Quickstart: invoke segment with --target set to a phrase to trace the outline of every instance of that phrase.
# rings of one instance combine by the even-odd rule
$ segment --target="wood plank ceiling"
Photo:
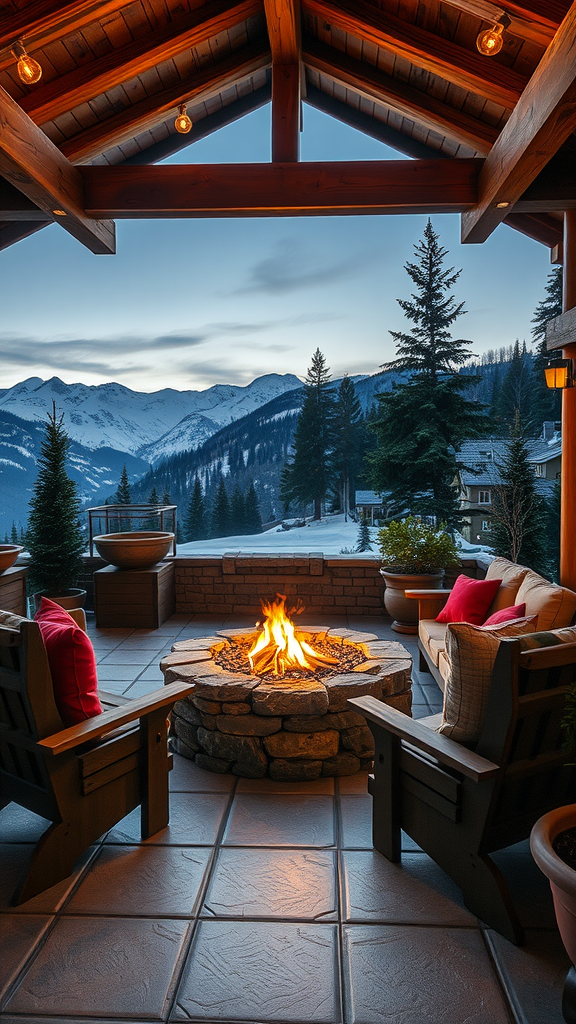
[[[275,162],[297,161],[302,100],[418,159],[464,159],[488,157],[571,7],[569,0],[511,0],[504,5],[512,20],[500,53],[487,59],[478,53],[475,43],[479,31],[491,23],[477,12],[504,9],[479,0],[369,0],[100,0],[0,0],[0,86],[71,164],[97,166],[151,164],[273,99],[272,157]],[[29,199],[16,200],[9,184],[0,187],[0,248],[52,221],[50,200],[39,205],[38,192],[24,186],[24,173],[15,154],[4,160],[0,133],[0,172]],[[501,214],[512,225],[551,246],[560,242],[561,213],[532,198],[532,204]],[[31,56],[40,62],[44,73],[38,85],[26,86],[19,79],[10,46],[20,38]],[[173,122],[180,102],[186,102],[194,126],[189,136],[177,135]],[[568,138],[563,158],[570,163],[571,133],[576,126],[571,120],[558,146]],[[0,129],[8,123],[0,101]],[[563,95],[570,105],[569,84]]]

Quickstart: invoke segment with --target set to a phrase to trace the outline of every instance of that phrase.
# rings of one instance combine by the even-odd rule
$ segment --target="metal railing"
[[[172,555],[176,555],[177,515],[177,505],[128,504],[113,504],[88,508],[90,558],[94,556],[94,549],[93,538],[98,535],[114,533],[131,532],[135,529],[139,531],[149,531],[173,532]]]

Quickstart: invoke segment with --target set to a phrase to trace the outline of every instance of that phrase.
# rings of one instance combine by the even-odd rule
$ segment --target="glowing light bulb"
[[[511,23],[510,18],[504,13],[501,18],[490,28],[479,33],[476,42],[477,48],[481,54],[488,56],[492,56],[498,53],[502,49],[503,43],[503,35],[504,31]]]
[[[17,58],[17,72],[22,82],[29,85],[37,83],[40,79],[42,75],[42,67],[36,60],[28,55],[21,41],[17,41],[10,52]]]
[[[182,134],[187,134],[191,129],[193,125],[191,120],[186,111],[186,104],[182,103],[179,108],[179,112],[175,120],[174,124],[176,131]]]

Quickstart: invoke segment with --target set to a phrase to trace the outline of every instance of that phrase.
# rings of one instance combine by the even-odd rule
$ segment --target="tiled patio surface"
[[[484,926],[463,907],[458,888],[405,836],[402,866],[391,864],[371,848],[371,799],[366,792],[366,775],[294,784],[249,780],[208,773],[175,755],[169,828],[145,843],[139,843],[139,814],[132,813],[87,853],[72,878],[15,910],[8,904],[22,866],[46,822],[12,804],[0,813],[0,1016],[3,1021],[132,1022],[144,1020],[316,1024],[562,1024],[560,997],[568,962],[556,931],[548,886],[524,844],[498,855],[528,931],[528,944],[520,950]],[[250,625],[242,621],[184,617],[174,617],[157,631],[90,630],[97,652],[101,688],[137,697],[163,684],[157,663],[176,638],[208,635],[217,627]],[[415,717],[441,710],[441,695],[431,678],[413,669]],[[348,618],[330,625],[346,625],[397,641],[385,619]],[[416,655],[415,639],[404,638],[405,645]]]

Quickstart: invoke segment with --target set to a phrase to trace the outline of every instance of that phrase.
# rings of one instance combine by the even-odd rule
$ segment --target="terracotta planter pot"
[[[96,548],[101,557],[116,567],[123,569],[142,569],[149,568],[159,562],[167,555],[174,540],[174,534],[169,532],[151,531],[133,531],[135,532],[116,533],[94,536],[93,541]]]
[[[44,597],[59,605],[67,611],[80,608],[83,608],[86,596],[86,591],[78,588],[72,588],[59,592],[54,592],[47,590],[34,594],[34,598],[36,610],[40,607],[42,597]]]
[[[23,551],[23,547],[19,545],[9,544],[0,544],[0,574],[4,572],[14,564],[17,559],[19,554]]]
[[[379,569],[385,581],[384,602],[386,609],[394,621],[391,628],[398,633],[417,635],[418,627],[418,602],[405,597],[404,593],[405,589],[440,589],[444,578],[444,571],[432,574],[405,574],[395,573],[385,569]]]
[[[576,871],[565,863],[554,851],[552,844],[557,835],[564,831],[576,827],[576,804],[561,807],[546,814],[537,821],[532,830],[530,838],[530,848],[536,863],[549,880],[553,898],[557,922],[563,944],[574,966],[576,963]],[[566,978],[562,1001],[562,1010],[565,1021],[569,1024],[576,1022],[576,969],[573,965]]]

